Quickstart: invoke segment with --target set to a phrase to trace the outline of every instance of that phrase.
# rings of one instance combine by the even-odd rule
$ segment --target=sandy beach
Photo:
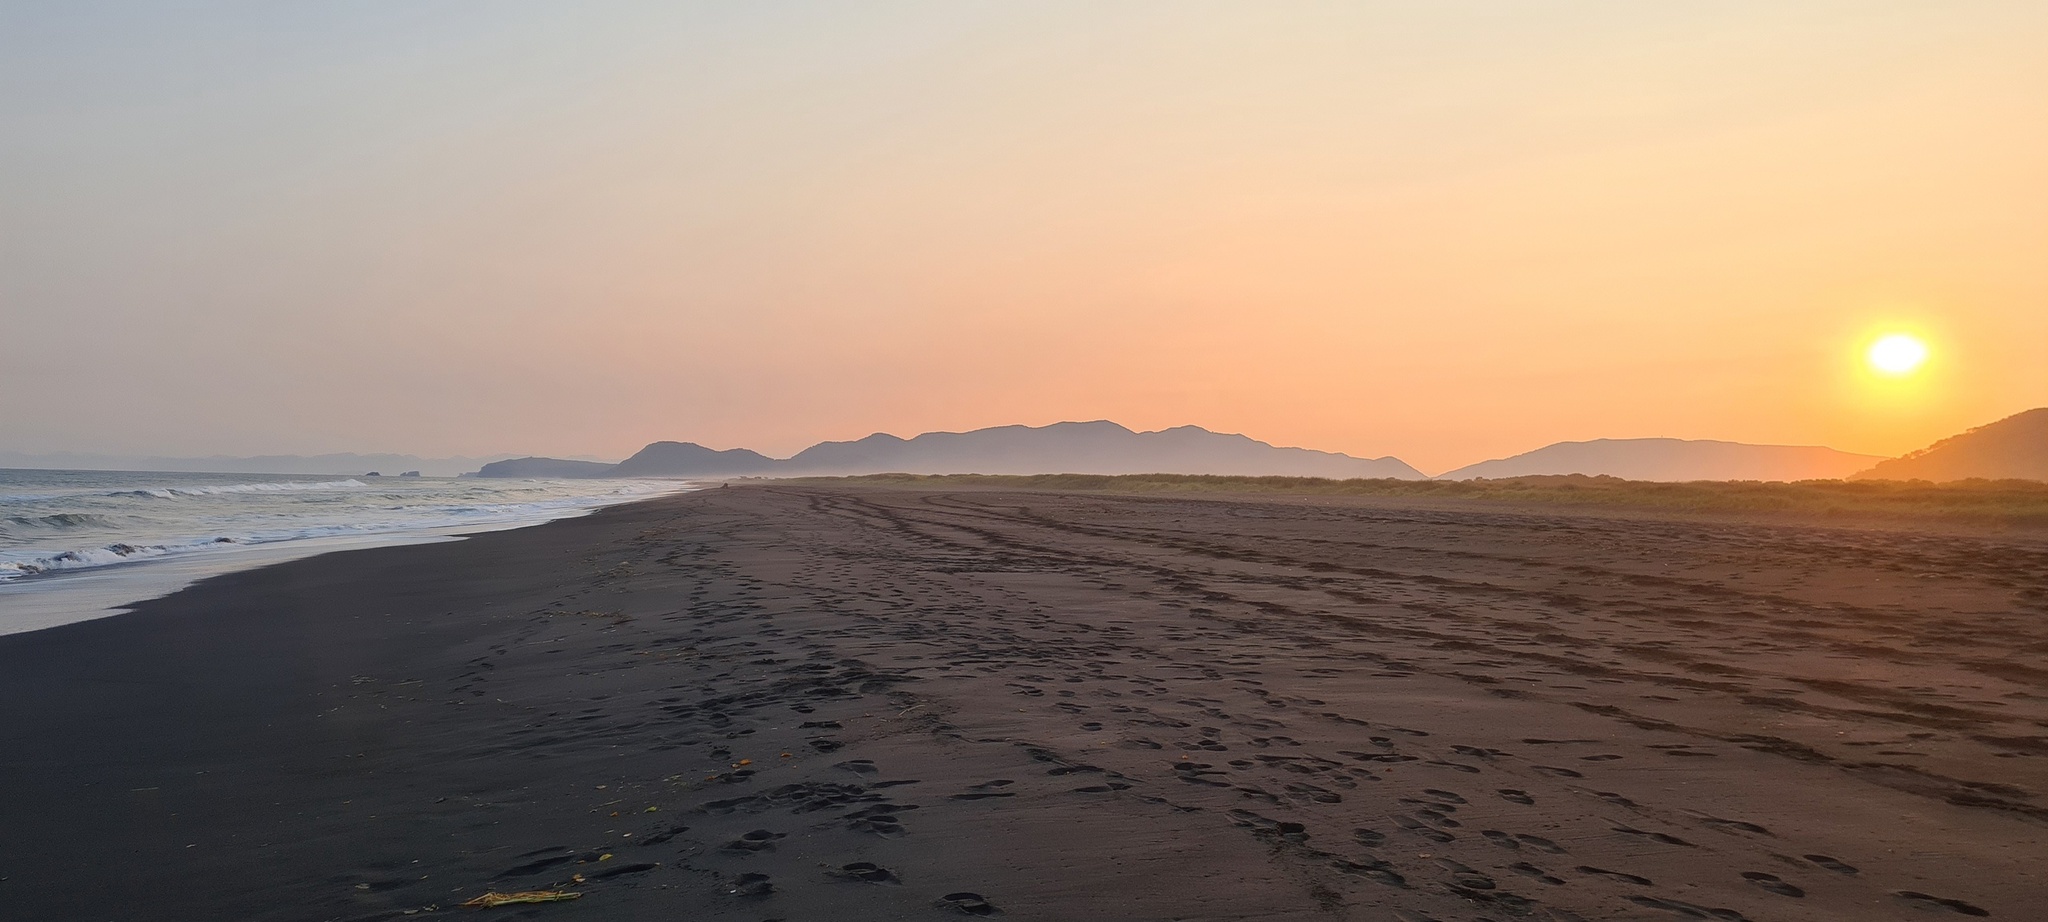
[[[348,551],[215,578],[121,616],[0,639],[0,920],[366,920],[469,913],[504,919],[1030,919],[1687,920],[2041,919],[2048,860],[2048,537],[1379,501],[743,485],[615,507],[581,518],[445,544]],[[575,900],[475,911],[458,906],[484,893],[534,890],[581,893]]]

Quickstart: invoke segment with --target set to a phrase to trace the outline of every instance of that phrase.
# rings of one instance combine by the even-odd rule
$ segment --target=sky
[[[1890,456],[2048,401],[2048,3],[2028,2],[1179,2],[408,2],[5,4],[0,14],[0,451],[181,455],[358,452],[623,456],[658,438],[786,455],[819,440],[1106,418],[1143,430],[1194,423],[1282,444],[1403,459],[1430,473],[1563,440],[1655,436],[1808,444]],[[1921,337],[1931,357],[1915,374],[1887,379],[1864,366],[1863,349],[1894,331]]]

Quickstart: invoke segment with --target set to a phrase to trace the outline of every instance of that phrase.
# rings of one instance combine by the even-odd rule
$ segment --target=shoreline
[[[11,833],[0,842],[0,919],[396,919],[496,891],[558,888],[583,897],[530,910],[531,918],[948,918],[989,906],[1013,918],[1383,918],[1398,910],[1432,917],[1852,919],[2025,918],[2048,863],[2048,746],[2038,742],[2048,682],[2019,661],[2048,635],[2030,600],[2048,600],[2048,554],[1973,538],[1524,512],[1288,503],[1269,496],[1158,497],[753,484],[617,504],[587,515],[445,543],[342,551],[214,577],[116,617],[0,637],[0,784]]]
[[[117,616],[139,604],[166,596],[215,576],[257,569],[305,558],[363,548],[412,545],[462,540],[480,534],[538,526],[619,505],[703,488],[693,483],[686,487],[577,508],[462,524],[393,526],[386,530],[223,545],[89,567],[63,570],[0,581],[0,608],[8,616],[0,621],[0,636],[39,630],[73,622]]]

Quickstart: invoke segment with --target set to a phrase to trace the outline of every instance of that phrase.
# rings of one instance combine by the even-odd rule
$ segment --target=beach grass
[[[799,478],[796,482],[861,484],[921,488],[985,488],[1133,494],[1265,494],[1310,497],[1383,497],[1622,508],[1693,513],[1772,513],[1845,518],[1930,518],[1992,524],[2048,527],[2048,482],[2017,480],[1969,480],[1938,484],[1924,481],[1820,480],[1789,482],[1729,481],[1659,482],[1629,480],[1607,476],[1553,475],[1455,481],[1150,474],[933,475],[894,473],[832,478]]]

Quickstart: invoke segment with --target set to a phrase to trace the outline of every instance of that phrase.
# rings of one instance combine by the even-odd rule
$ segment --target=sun
[[[1873,369],[1883,374],[1897,376],[1909,374],[1918,369],[1928,359],[1929,349],[1922,340],[1907,334],[1890,334],[1877,339],[1866,352],[1866,360]]]

